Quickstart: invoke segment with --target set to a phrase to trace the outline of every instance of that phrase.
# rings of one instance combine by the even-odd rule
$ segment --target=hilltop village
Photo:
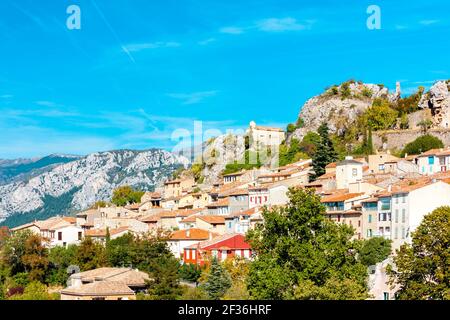
[[[135,234],[155,233],[162,230],[169,233],[167,240],[170,250],[183,264],[204,265],[210,257],[216,257],[220,262],[232,258],[252,259],[254,255],[252,248],[246,241],[246,233],[264,222],[263,210],[289,204],[289,189],[294,188],[312,190],[321,197],[321,202],[326,208],[325,217],[337,223],[351,226],[354,231],[354,239],[367,239],[381,237],[392,240],[392,251],[396,250],[403,244],[411,241],[411,234],[420,224],[424,216],[440,206],[450,205],[450,149],[442,148],[400,158],[388,153],[378,153],[359,158],[349,157],[326,165],[324,174],[314,178],[313,159],[301,159],[288,165],[271,168],[263,166],[222,175],[221,180],[211,184],[197,183],[193,177],[181,177],[165,182],[164,186],[154,192],[146,192],[138,202],[120,207],[116,206],[100,207],[77,213],[75,217],[54,217],[44,221],[37,221],[11,229],[13,233],[28,230],[49,240],[47,245],[51,247],[79,244],[86,237],[102,244],[130,233]],[[136,270],[124,268],[104,268],[71,275],[69,287],[61,292],[61,299],[84,299],[99,296],[126,299],[135,297],[136,288],[142,288],[148,275]],[[257,126],[252,121],[249,131],[266,146],[279,145],[285,140],[285,132],[281,129]],[[373,293],[378,299],[393,292],[385,283],[373,284]]]

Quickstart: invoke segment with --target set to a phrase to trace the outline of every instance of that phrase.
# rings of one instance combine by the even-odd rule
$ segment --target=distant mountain
[[[11,227],[38,219],[42,219],[59,214],[68,214],[85,209],[97,201],[110,199],[113,189],[122,185],[130,185],[145,190],[153,190],[171,175],[173,171],[180,167],[189,165],[189,160],[182,156],[158,149],[140,151],[124,150],[96,153],[84,157],[52,156],[32,161],[24,160],[12,165],[6,163],[0,164],[2,169],[8,168],[11,182],[0,185],[0,220],[3,224]]]
[[[80,158],[80,156],[66,155],[61,155],[55,154],[44,157],[35,159],[32,159],[0,160],[0,184],[10,183],[14,181],[25,180],[50,170],[53,167],[57,165],[67,163],[76,160]]]

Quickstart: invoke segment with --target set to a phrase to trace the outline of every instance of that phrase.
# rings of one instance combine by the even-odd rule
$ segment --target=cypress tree
[[[316,152],[313,158],[313,165],[315,173],[315,178],[319,177],[325,173],[325,167],[329,164],[337,160],[338,156],[333,143],[329,135],[329,129],[327,124],[323,123],[318,129],[318,132],[321,138],[321,139]]]

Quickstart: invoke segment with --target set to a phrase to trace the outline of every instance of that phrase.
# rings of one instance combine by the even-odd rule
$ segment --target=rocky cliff
[[[298,117],[304,122],[303,128],[298,128],[291,136],[300,140],[305,136],[308,131],[316,131],[323,122],[327,122],[331,132],[336,132],[343,129],[347,125],[356,120],[357,116],[370,107],[376,98],[385,98],[392,101],[398,98],[399,93],[390,93],[388,89],[382,85],[368,84],[357,82],[347,82],[338,86],[334,86],[328,89],[323,93],[308,100],[302,107]]]
[[[98,200],[108,200],[114,188],[123,185],[129,185],[146,190],[152,190],[155,186],[159,185],[171,175],[174,170],[181,166],[188,166],[189,160],[184,157],[159,149],[144,151],[133,151],[127,150],[95,153],[51,168],[47,171],[30,178],[12,182],[0,186],[0,218],[10,225],[34,220],[37,216],[41,218],[59,214],[65,214],[87,208]]]

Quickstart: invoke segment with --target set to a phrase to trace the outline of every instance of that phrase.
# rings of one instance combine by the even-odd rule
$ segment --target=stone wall
[[[420,136],[424,134],[422,130],[418,129],[408,130],[401,130],[381,131],[373,133],[373,141],[374,147],[380,150],[390,150],[397,149],[399,150],[404,148],[406,144],[413,141]],[[430,129],[428,133],[442,140],[445,146],[450,146],[450,129]]]

